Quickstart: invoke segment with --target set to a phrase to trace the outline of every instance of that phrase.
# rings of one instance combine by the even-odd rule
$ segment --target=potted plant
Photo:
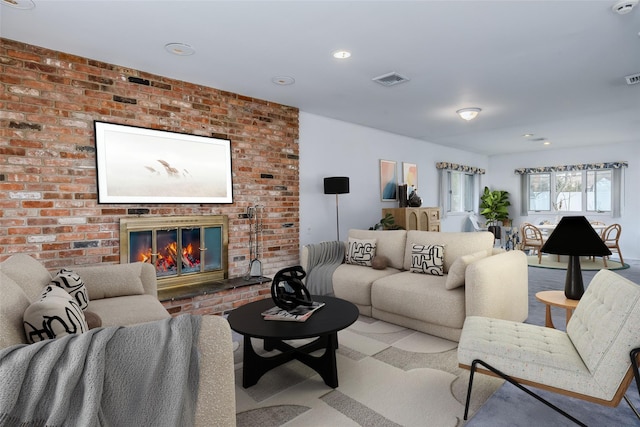
[[[387,213],[384,218],[381,219],[380,222],[369,228],[369,230],[399,230],[404,228],[395,223],[395,219],[391,213]]]
[[[482,215],[487,219],[487,224],[489,231],[493,232],[496,238],[500,238],[501,230],[499,226],[499,221],[505,222],[509,220],[508,216],[509,216],[508,208],[510,205],[508,192],[503,190],[491,190],[485,186],[483,193],[481,196],[480,213]]]

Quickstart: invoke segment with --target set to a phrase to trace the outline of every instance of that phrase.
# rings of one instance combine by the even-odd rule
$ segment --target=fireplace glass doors
[[[146,262],[155,266],[159,289],[194,285],[227,278],[228,220],[226,216],[186,216],[174,217],[122,218],[120,225],[120,253],[121,263]]]

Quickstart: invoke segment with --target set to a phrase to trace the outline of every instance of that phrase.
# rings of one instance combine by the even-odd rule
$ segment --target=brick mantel
[[[229,278],[245,275],[249,264],[249,222],[238,217],[250,206],[258,204],[265,206],[263,260],[264,275],[272,275],[281,268],[297,264],[299,255],[298,109],[98,61],[0,38],[0,208],[0,261],[15,253],[27,253],[39,259],[51,270],[64,266],[119,262],[119,219],[128,216],[128,209],[147,208],[150,215],[227,215],[229,219]],[[97,203],[93,120],[231,139],[234,204],[109,205]],[[246,292],[248,298],[256,298],[259,290],[253,289]]]

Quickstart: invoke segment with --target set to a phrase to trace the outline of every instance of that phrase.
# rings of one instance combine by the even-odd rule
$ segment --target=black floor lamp
[[[345,194],[350,192],[349,184],[349,177],[328,177],[324,179],[324,194],[335,194],[336,200],[336,218],[337,240],[340,241],[339,232],[339,213],[338,194]]]
[[[601,238],[592,226],[584,216],[563,216],[546,242],[541,248],[541,252],[569,256],[564,292],[567,299],[578,300],[582,297],[584,291],[583,280],[580,262],[580,256],[602,256],[611,255],[611,251],[604,243]]]

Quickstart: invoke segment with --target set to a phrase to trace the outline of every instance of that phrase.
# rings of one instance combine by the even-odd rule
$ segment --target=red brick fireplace
[[[299,263],[299,179],[298,112],[295,108],[95,60],[0,38],[1,100],[5,114],[0,122],[0,201],[0,261],[15,253],[26,253],[39,260],[51,271],[64,267],[120,262],[120,220],[136,216],[131,211],[144,211],[146,217],[166,217],[224,215],[228,218],[227,280],[244,277],[249,265],[249,220],[242,217],[249,206],[265,206],[264,243],[261,259],[265,276],[273,276],[279,269]],[[231,140],[233,187],[233,204],[97,204],[94,120]],[[200,313],[221,313],[237,305],[268,294],[268,283],[221,290],[214,293],[165,302],[171,312],[188,311]]]

